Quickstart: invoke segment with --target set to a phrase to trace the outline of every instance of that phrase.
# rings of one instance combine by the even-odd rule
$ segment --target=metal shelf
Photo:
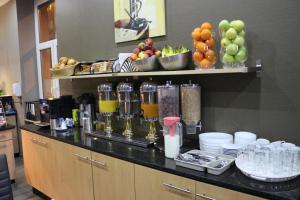
[[[141,72],[134,72],[114,73],[98,74],[90,75],[70,76],[56,77],[52,79],[55,79],[63,80],[66,79],[80,79],[99,78],[120,77],[130,77],[151,76],[175,76],[190,75],[221,74],[232,74],[257,72],[261,71],[261,66],[255,66],[257,67],[252,67],[232,68],[208,69],[190,70],[167,71],[161,71]]]

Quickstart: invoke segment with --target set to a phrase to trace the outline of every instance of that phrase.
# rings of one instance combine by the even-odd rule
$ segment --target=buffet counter
[[[222,174],[218,176],[180,167],[175,165],[175,161],[164,157],[164,153],[154,149],[146,149],[110,141],[102,140],[87,136],[79,129],[70,130],[64,133],[61,133],[32,125],[26,125],[22,127],[22,134],[25,172],[27,180],[32,186],[52,198],[58,199],[129,199],[127,200],[140,199],[219,199],[229,200],[262,199],[295,200],[300,199],[300,177],[291,181],[278,183],[266,183],[253,180],[245,176],[234,166]],[[79,183],[75,183],[78,176]],[[34,143],[37,149],[33,149]],[[49,173],[49,177],[44,177]],[[44,162],[45,167],[41,166]]]

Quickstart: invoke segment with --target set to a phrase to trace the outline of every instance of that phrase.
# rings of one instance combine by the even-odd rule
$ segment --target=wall
[[[247,65],[252,66],[256,59],[262,59],[263,65],[263,71],[260,79],[253,75],[226,75],[194,76],[189,78],[202,85],[202,114],[205,131],[226,131],[233,132],[239,130],[247,130],[256,132],[260,137],[266,137],[273,140],[282,139],[300,144],[298,133],[300,129],[300,80],[299,76],[300,70],[297,60],[300,50],[300,37],[299,33],[300,15],[300,1],[287,0],[283,3],[279,0],[228,0],[224,1],[214,0],[207,1],[201,0],[166,0],[167,26],[167,36],[155,39],[159,48],[167,43],[177,45],[182,44],[192,48],[192,41],[190,35],[192,29],[203,21],[211,21],[216,26],[221,19],[226,18],[230,20],[239,18],[245,20],[247,27],[247,39],[250,56]],[[98,1],[94,0],[85,1],[75,0],[62,0],[57,2],[57,27],[59,56],[72,56],[80,60],[93,60],[101,58],[115,57],[118,53],[131,51],[138,42],[129,42],[121,44],[114,44],[113,19],[113,0],[107,0]],[[86,80],[86,84],[81,81],[66,82],[62,84],[66,92],[87,90],[96,91],[96,85],[100,82]]]
[[[20,69],[19,54],[18,31],[17,17],[16,6],[16,2],[12,0],[7,3],[0,8],[0,25],[1,29],[0,34],[0,86],[4,91],[4,93],[8,95],[12,95],[12,84],[15,82],[20,82],[21,80]]]
[[[18,27],[19,32],[18,33],[19,37],[20,53],[21,72],[22,80],[23,101],[33,101],[39,99],[38,86],[38,79],[36,59],[35,39],[34,18],[34,0],[17,0]]]
[[[12,0],[0,7],[0,67],[0,88],[4,89],[4,94],[8,95],[12,95],[12,84],[16,82],[21,82],[20,61],[19,46],[18,27],[17,16],[16,1]],[[18,112],[19,121],[23,121],[23,115],[24,117],[22,106],[21,99],[14,97],[15,106]]]

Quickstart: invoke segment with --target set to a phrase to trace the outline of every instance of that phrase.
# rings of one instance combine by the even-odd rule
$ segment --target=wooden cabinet
[[[263,200],[263,199],[258,197],[242,193],[227,189],[211,185],[205,183],[197,182],[196,185],[196,200]]]
[[[13,139],[13,134],[12,130],[6,130],[0,132],[0,154],[5,154],[7,159],[8,167],[11,181],[15,179],[15,163],[14,156]]]
[[[55,174],[53,174],[56,168],[55,157],[54,153],[55,145],[55,141],[44,137],[39,136],[36,134],[25,131],[22,131],[23,148],[24,168],[26,178],[28,183],[37,189],[41,191],[51,197],[55,194],[56,190],[55,189],[57,182]]]
[[[168,200],[186,200],[195,199],[195,181],[167,173],[155,170],[137,165],[135,165],[135,172],[136,200],[155,200],[159,199]]]
[[[92,152],[92,165],[94,188],[94,192],[95,200],[135,200],[134,181],[134,164],[124,161],[110,157],[97,153]]]
[[[67,144],[61,142],[57,142],[55,152],[56,150],[56,158],[57,168],[54,175],[58,177],[58,182],[56,186],[57,193],[52,197],[56,200],[68,200],[66,199],[75,200],[93,200],[93,183],[91,161],[91,152],[82,148],[77,147]]]

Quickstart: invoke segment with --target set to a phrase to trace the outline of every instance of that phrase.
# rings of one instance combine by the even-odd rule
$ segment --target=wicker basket
[[[76,63],[75,65],[68,65],[66,66],[62,69],[50,69],[52,76],[53,77],[69,76],[75,75],[74,74],[75,67],[80,63]]]

